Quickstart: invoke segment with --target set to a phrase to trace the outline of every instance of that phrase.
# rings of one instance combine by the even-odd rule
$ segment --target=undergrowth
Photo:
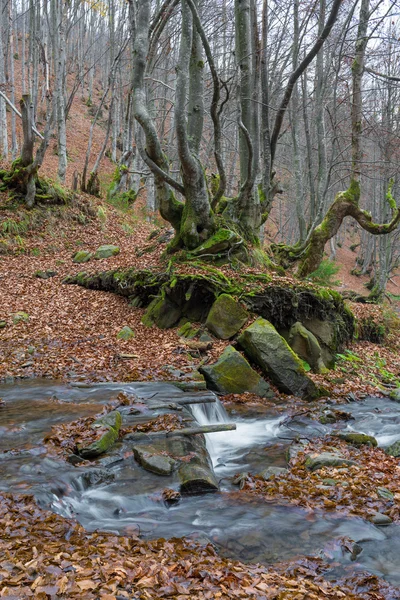
[[[312,281],[320,285],[327,286],[337,286],[342,283],[338,280],[334,278],[340,270],[341,266],[337,264],[330,260],[323,260],[317,269],[307,277]]]

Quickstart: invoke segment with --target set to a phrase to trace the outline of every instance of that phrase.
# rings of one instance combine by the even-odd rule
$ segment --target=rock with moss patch
[[[173,471],[176,465],[176,461],[170,457],[157,453],[156,449],[150,446],[134,446],[133,450],[135,458],[142,467],[148,471],[160,475],[170,475]]]
[[[124,340],[129,340],[135,337],[135,334],[133,330],[128,326],[124,326],[118,333],[117,335],[117,339]]]
[[[113,411],[94,422],[91,427],[95,430],[99,429],[100,431],[107,430],[100,435],[98,439],[90,444],[86,445],[84,443],[76,445],[78,452],[81,457],[87,459],[94,458],[103,454],[109,450],[117,440],[119,436],[119,431],[122,424],[122,419],[121,414],[117,411]]]
[[[146,326],[151,327],[152,325],[156,325],[162,329],[166,329],[174,327],[181,317],[181,309],[168,298],[160,296],[157,297],[151,302],[142,318],[142,323]]]
[[[391,524],[392,523],[392,519],[387,515],[382,513],[376,512],[371,517],[371,519],[372,523],[378,526],[386,526]]]
[[[77,252],[76,252],[72,259],[74,263],[85,263],[89,261],[90,261],[93,256],[94,255],[90,252],[85,250],[81,250]]]
[[[335,363],[336,355],[340,350],[340,345],[337,339],[337,331],[339,327],[340,317],[341,316],[337,315],[338,323],[327,320],[324,321],[320,319],[315,318],[304,320],[303,324],[316,338],[321,348],[321,353],[324,364],[329,368],[333,368]]]
[[[240,345],[249,359],[260,367],[265,374],[272,379],[280,391],[308,399],[314,399],[321,395],[319,390],[310,378],[306,375],[301,361],[271,323],[265,319],[259,318],[237,338]]]
[[[232,248],[241,244],[242,242],[241,238],[234,232],[226,229],[220,229],[216,234],[208,239],[201,245],[191,251],[192,256],[210,255],[214,256],[227,251]]]
[[[98,260],[100,259],[104,259],[112,257],[117,255],[120,253],[120,249],[118,246],[112,245],[101,245],[96,251],[94,258]]]
[[[386,448],[386,452],[387,454],[396,458],[400,457],[400,440],[398,440]]]
[[[400,388],[395,388],[397,389],[392,390],[389,395],[390,399],[396,402],[400,403]]]
[[[57,275],[57,272],[52,270],[48,270],[42,271],[43,270],[39,270],[34,273],[35,277],[41,279],[46,280],[53,277]]]
[[[251,392],[261,397],[272,398],[274,395],[268,383],[262,379],[258,373],[254,371],[245,358],[237,351],[232,346],[228,346],[215,364],[201,367],[199,370],[206,380],[208,388],[223,394]]]
[[[248,313],[239,303],[235,301],[233,297],[225,293],[218,296],[218,297],[212,306],[207,318],[206,326],[217,338],[226,340],[232,337],[241,329],[248,319]]]
[[[352,445],[359,447],[365,445],[372,447],[377,447],[377,441],[375,437],[361,433],[355,432],[333,432],[332,435]]]
[[[301,322],[296,322],[290,329],[288,337],[288,342],[293,351],[303,360],[309,364],[314,372],[319,373],[326,373],[328,370],[325,365],[322,358],[322,351],[319,342],[312,332],[305,328]]]
[[[19,311],[13,315],[13,323],[16,324],[23,322],[25,323],[29,321],[29,314],[23,311]]]
[[[386,488],[382,487],[378,487],[376,491],[378,496],[379,497],[385,500],[392,501],[394,500],[394,495],[391,491]]]
[[[358,465],[355,461],[346,459],[338,453],[332,452],[322,452],[324,453],[310,455],[306,458],[305,465],[306,468],[311,471],[315,471],[324,468]]]
[[[179,337],[182,337],[186,339],[192,339],[196,337],[200,331],[199,328],[194,327],[190,322],[186,322],[178,329],[177,333]]]

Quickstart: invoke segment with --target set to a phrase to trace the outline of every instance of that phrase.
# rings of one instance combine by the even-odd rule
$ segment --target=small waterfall
[[[227,413],[225,409],[217,396],[215,403],[211,403],[197,404],[190,405],[190,409],[193,416],[200,425],[205,425],[231,422],[232,420]]]
[[[206,434],[206,442],[208,451],[212,460],[214,469],[221,468],[225,473],[236,471],[239,467],[243,469],[243,465],[240,465],[240,458],[252,447],[278,437],[280,430],[280,423],[285,419],[286,415],[264,419],[238,419],[228,414],[220,401],[217,397],[215,403],[196,404],[189,406],[193,416],[200,425],[206,425],[230,422],[236,422],[237,430]]]

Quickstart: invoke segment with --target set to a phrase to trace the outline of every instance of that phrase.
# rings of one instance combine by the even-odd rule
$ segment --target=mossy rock
[[[76,252],[72,259],[74,263],[85,263],[89,261],[90,261],[93,256],[91,252],[83,250],[79,250],[81,251]]]
[[[112,245],[103,245],[98,248],[95,253],[94,257],[96,260],[105,259],[118,255],[120,253],[120,249],[118,246]]]
[[[34,274],[35,277],[41,279],[46,280],[50,278],[55,277],[57,274],[57,272],[49,269],[50,270],[44,270],[46,271],[40,270],[36,271]]]
[[[217,255],[227,251],[234,246],[239,245],[242,241],[238,235],[232,231],[225,229],[220,229],[217,233],[208,239],[201,245],[191,251],[191,255],[195,257],[203,255],[210,255],[217,256]]]
[[[29,321],[29,314],[23,311],[19,311],[13,315],[13,323],[16,324],[20,323],[21,322],[25,322],[25,323]]]
[[[390,399],[396,402],[400,403],[400,388],[395,388],[397,389],[392,390],[389,395]]]
[[[220,294],[212,306],[207,318],[206,326],[217,338],[226,340],[231,338],[241,329],[248,319],[248,313],[230,294]]]
[[[244,331],[238,339],[239,344],[249,359],[260,367],[267,377],[270,377],[281,392],[309,399],[320,397],[321,393],[311,379],[306,375],[301,361],[287,343],[270,322],[264,319],[258,319]]]
[[[296,322],[290,329],[287,341],[292,349],[302,360],[307,362],[315,373],[325,373],[329,370],[325,366],[322,357],[322,352],[321,347],[317,339],[311,331],[304,327],[302,323]]]
[[[232,346],[228,346],[224,351],[219,359],[215,364],[204,366],[199,368],[200,373],[203,375],[207,383],[207,387],[212,390],[224,394],[234,393],[239,394],[246,392],[250,392],[262,397],[269,398],[273,398],[274,394],[266,381],[252,368],[244,357],[237,351]]]
[[[332,435],[354,446],[359,447],[365,445],[372,447],[377,447],[378,445],[376,438],[372,436],[361,433],[353,432],[333,432]]]
[[[179,337],[182,337],[186,339],[192,339],[196,337],[199,333],[200,329],[193,326],[190,322],[186,322],[178,329],[177,333]]]
[[[182,315],[179,307],[166,297],[160,297],[156,298],[151,302],[142,318],[142,322],[145,326],[150,327],[154,325],[162,329],[166,329],[174,327],[180,319]]]
[[[118,333],[117,335],[117,339],[124,340],[129,340],[135,337],[135,334],[133,330],[128,326],[124,326]]]
[[[78,444],[77,449],[80,456],[86,459],[95,458],[107,452],[118,439],[120,430],[122,423],[122,419],[121,414],[117,411],[112,411],[92,424],[92,429],[105,428],[108,430],[100,436],[96,441],[86,446],[83,444]]]
[[[329,452],[324,452],[320,454],[310,455],[306,458],[305,465],[306,469],[312,471],[312,472],[323,468],[338,467],[344,467],[356,465],[358,464],[354,461],[345,459],[344,457],[337,453]]]
[[[399,458],[400,456],[400,440],[398,440],[394,442],[394,443],[387,447],[385,451],[386,453],[387,454],[396,458]]]

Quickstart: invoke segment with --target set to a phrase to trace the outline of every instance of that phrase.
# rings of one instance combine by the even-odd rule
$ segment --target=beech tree
[[[344,235],[342,223],[351,216],[362,233],[359,257],[363,274],[373,268],[382,288],[398,255],[398,211],[393,198],[400,193],[396,149],[400,126],[396,111],[400,70],[397,28],[393,22],[394,5],[383,0],[279,0],[131,0],[127,3],[112,0],[83,3],[78,0],[0,0],[0,151],[5,159],[17,157],[16,115],[15,82],[21,72],[21,89],[33,123],[40,132],[52,116],[48,134],[55,137],[53,148],[58,157],[58,181],[69,183],[74,168],[73,187],[104,195],[99,176],[106,157],[114,163],[115,176],[106,196],[111,201],[123,194],[133,203],[139,189],[146,188],[146,203],[150,213],[157,210],[176,232],[168,251],[183,249],[196,254],[224,253],[225,258],[266,259],[257,249],[265,247],[271,259],[306,276],[316,269],[330,240],[332,258]],[[78,102],[91,119],[85,158],[80,165],[67,160],[71,109],[75,111]],[[20,169],[29,166],[19,162],[2,176],[1,187],[17,186],[29,205],[33,202]],[[374,235],[383,234],[377,244]],[[40,188],[37,196],[47,196]]]
[[[288,106],[299,79],[323,46],[338,16],[341,0],[334,0],[327,20],[310,50],[300,62],[297,47],[293,47],[293,67],[271,129],[270,115],[267,110],[260,110],[260,95],[268,103],[268,62],[265,50],[266,45],[268,1],[263,4],[262,37],[260,33],[260,18],[255,0],[235,0],[235,54],[238,71],[236,91],[240,173],[240,189],[234,198],[226,198],[226,171],[221,150],[221,117],[226,103],[230,98],[230,90],[221,77],[199,11],[199,2],[195,0],[180,1],[181,27],[176,83],[174,119],[181,181],[169,174],[169,160],[165,154],[146,100],[146,76],[151,68],[151,57],[160,31],[177,3],[172,0],[166,0],[158,11],[153,14],[151,0],[138,3],[130,0],[130,7],[134,62],[133,98],[134,114],[144,133],[145,144],[138,143],[140,155],[155,175],[158,203],[162,217],[171,223],[176,233],[173,248],[195,249],[211,238],[207,246],[227,249],[239,247],[246,242],[257,243],[259,230],[268,217],[274,196],[279,190],[279,183],[275,180],[274,164],[279,136]],[[213,124],[213,142],[215,162],[218,171],[212,186],[208,184],[199,153],[204,121],[203,78],[205,58],[211,73],[213,92],[209,110]],[[260,153],[261,143],[260,126],[264,136],[262,157]]]
[[[270,77],[271,61],[268,48],[269,22],[269,2],[265,0],[260,14],[260,5],[254,0],[234,0],[235,41],[234,48],[237,71],[234,77],[236,86],[229,86],[219,72],[220,66],[207,36],[203,4],[195,0],[165,1],[157,11],[150,0],[138,3],[130,0],[131,27],[134,59],[133,104],[135,117],[144,135],[144,143],[138,140],[139,153],[155,177],[158,203],[161,214],[175,228],[175,239],[170,249],[183,248],[200,252],[202,247],[219,251],[223,248],[229,253],[244,246],[257,244],[260,229],[268,218],[276,196],[281,190],[275,164],[282,128],[290,127],[294,156],[294,177],[297,182],[295,203],[299,226],[299,242],[293,246],[279,244],[271,246],[276,259],[284,265],[299,261],[298,274],[305,277],[315,270],[322,260],[326,243],[336,235],[345,217],[352,216],[362,228],[373,234],[385,234],[394,230],[399,223],[400,215],[392,195],[392,183],[387,192],[387,198],[394,216],[389,223],[375,223],[369,213],[360,207],[360,184],[362,157],[361,139],[362,127],[362,83],[371,10],[369,1],[361,1],[352,69],[351,132],[352,162],[348,190],[337,194],[324,218],[323,214],[326,198],[327,158],[323,148],[322,102],[324,81],[324,59],[321,50],[338,18],[340,6],[347,28],[358,2],[331,1],[328,12],[325,0],[318,1],[318,37],[304,55],[300,57],[300,40],[307,34],[299,21],[299,5],[296,1],[292,8],[294,28],[290,57],[283,68],[282,77],[288,77],[275,113],[271,118],[270,101]],[[174,115],[179,172],[178,178],[170,174],[170,159],[165,153],[146,99],[146,81],[152,70],[152,60],[160,33],[178,4],[181,17],[181,29],[176,81]],[[307,94],[307,70],[316,56],[317,62],[315,70],[317,102],[318,177],[315,185],[309,164],[309,183],[312,206],[310,210],[311,222],[306,223],[302,190],[301,160],[298,139],[300,134],[297,116],[300,109],[300,77],[303,88],[303,104]],[[235,98],[240,180],[239,190],[233,198],[226,197],[227,180],[226,166],[221,148],[222,133],[221,124],[226,108]],[[200,156],[200,143],[206,110],[210,113],[213,125],[212,137],[216,175],[208,182]],[[205,60],[210,72],[213,90],[209,107],[204,106],[204,78]],[[306,122],[308,108],[303,105]],[[290,111],[289,125],[287,117],[288,107]]]

